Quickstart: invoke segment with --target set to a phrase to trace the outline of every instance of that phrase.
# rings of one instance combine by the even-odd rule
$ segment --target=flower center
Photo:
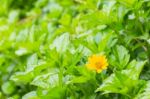
[[[101,68],[102,66],[101,62],[96,62],[95,64],[96,68]]]

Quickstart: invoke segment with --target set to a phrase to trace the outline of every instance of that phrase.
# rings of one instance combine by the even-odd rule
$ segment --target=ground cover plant
[[[0,99],[150,99],[150,0],[0,0]]]

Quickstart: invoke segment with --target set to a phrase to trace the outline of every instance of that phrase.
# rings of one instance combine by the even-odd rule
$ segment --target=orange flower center
[[[99,69],[102,67],[102,63],[100,62],[96,62],[95,64],[96,68],[100,68]]]

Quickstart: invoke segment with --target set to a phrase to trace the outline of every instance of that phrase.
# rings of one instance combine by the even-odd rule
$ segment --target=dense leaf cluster
[[[150,44],[150,0],[0,0],[0,99],[75,99],[150,99]],[[102,54],[106,55],[109,64],[108,69],[100,73],[96,73],[95,71],[91,71],[86,68],[86,64],[89,56],[94,55],[95,54]]]

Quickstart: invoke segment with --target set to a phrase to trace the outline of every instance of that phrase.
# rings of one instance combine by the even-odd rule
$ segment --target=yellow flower
[[[92,55],[92,56],[88,58],[88,63],[86,64],[87,68],[91,70],[95,70],[99,73],[103,70],[107,69],[108,63],[105,55]]]

